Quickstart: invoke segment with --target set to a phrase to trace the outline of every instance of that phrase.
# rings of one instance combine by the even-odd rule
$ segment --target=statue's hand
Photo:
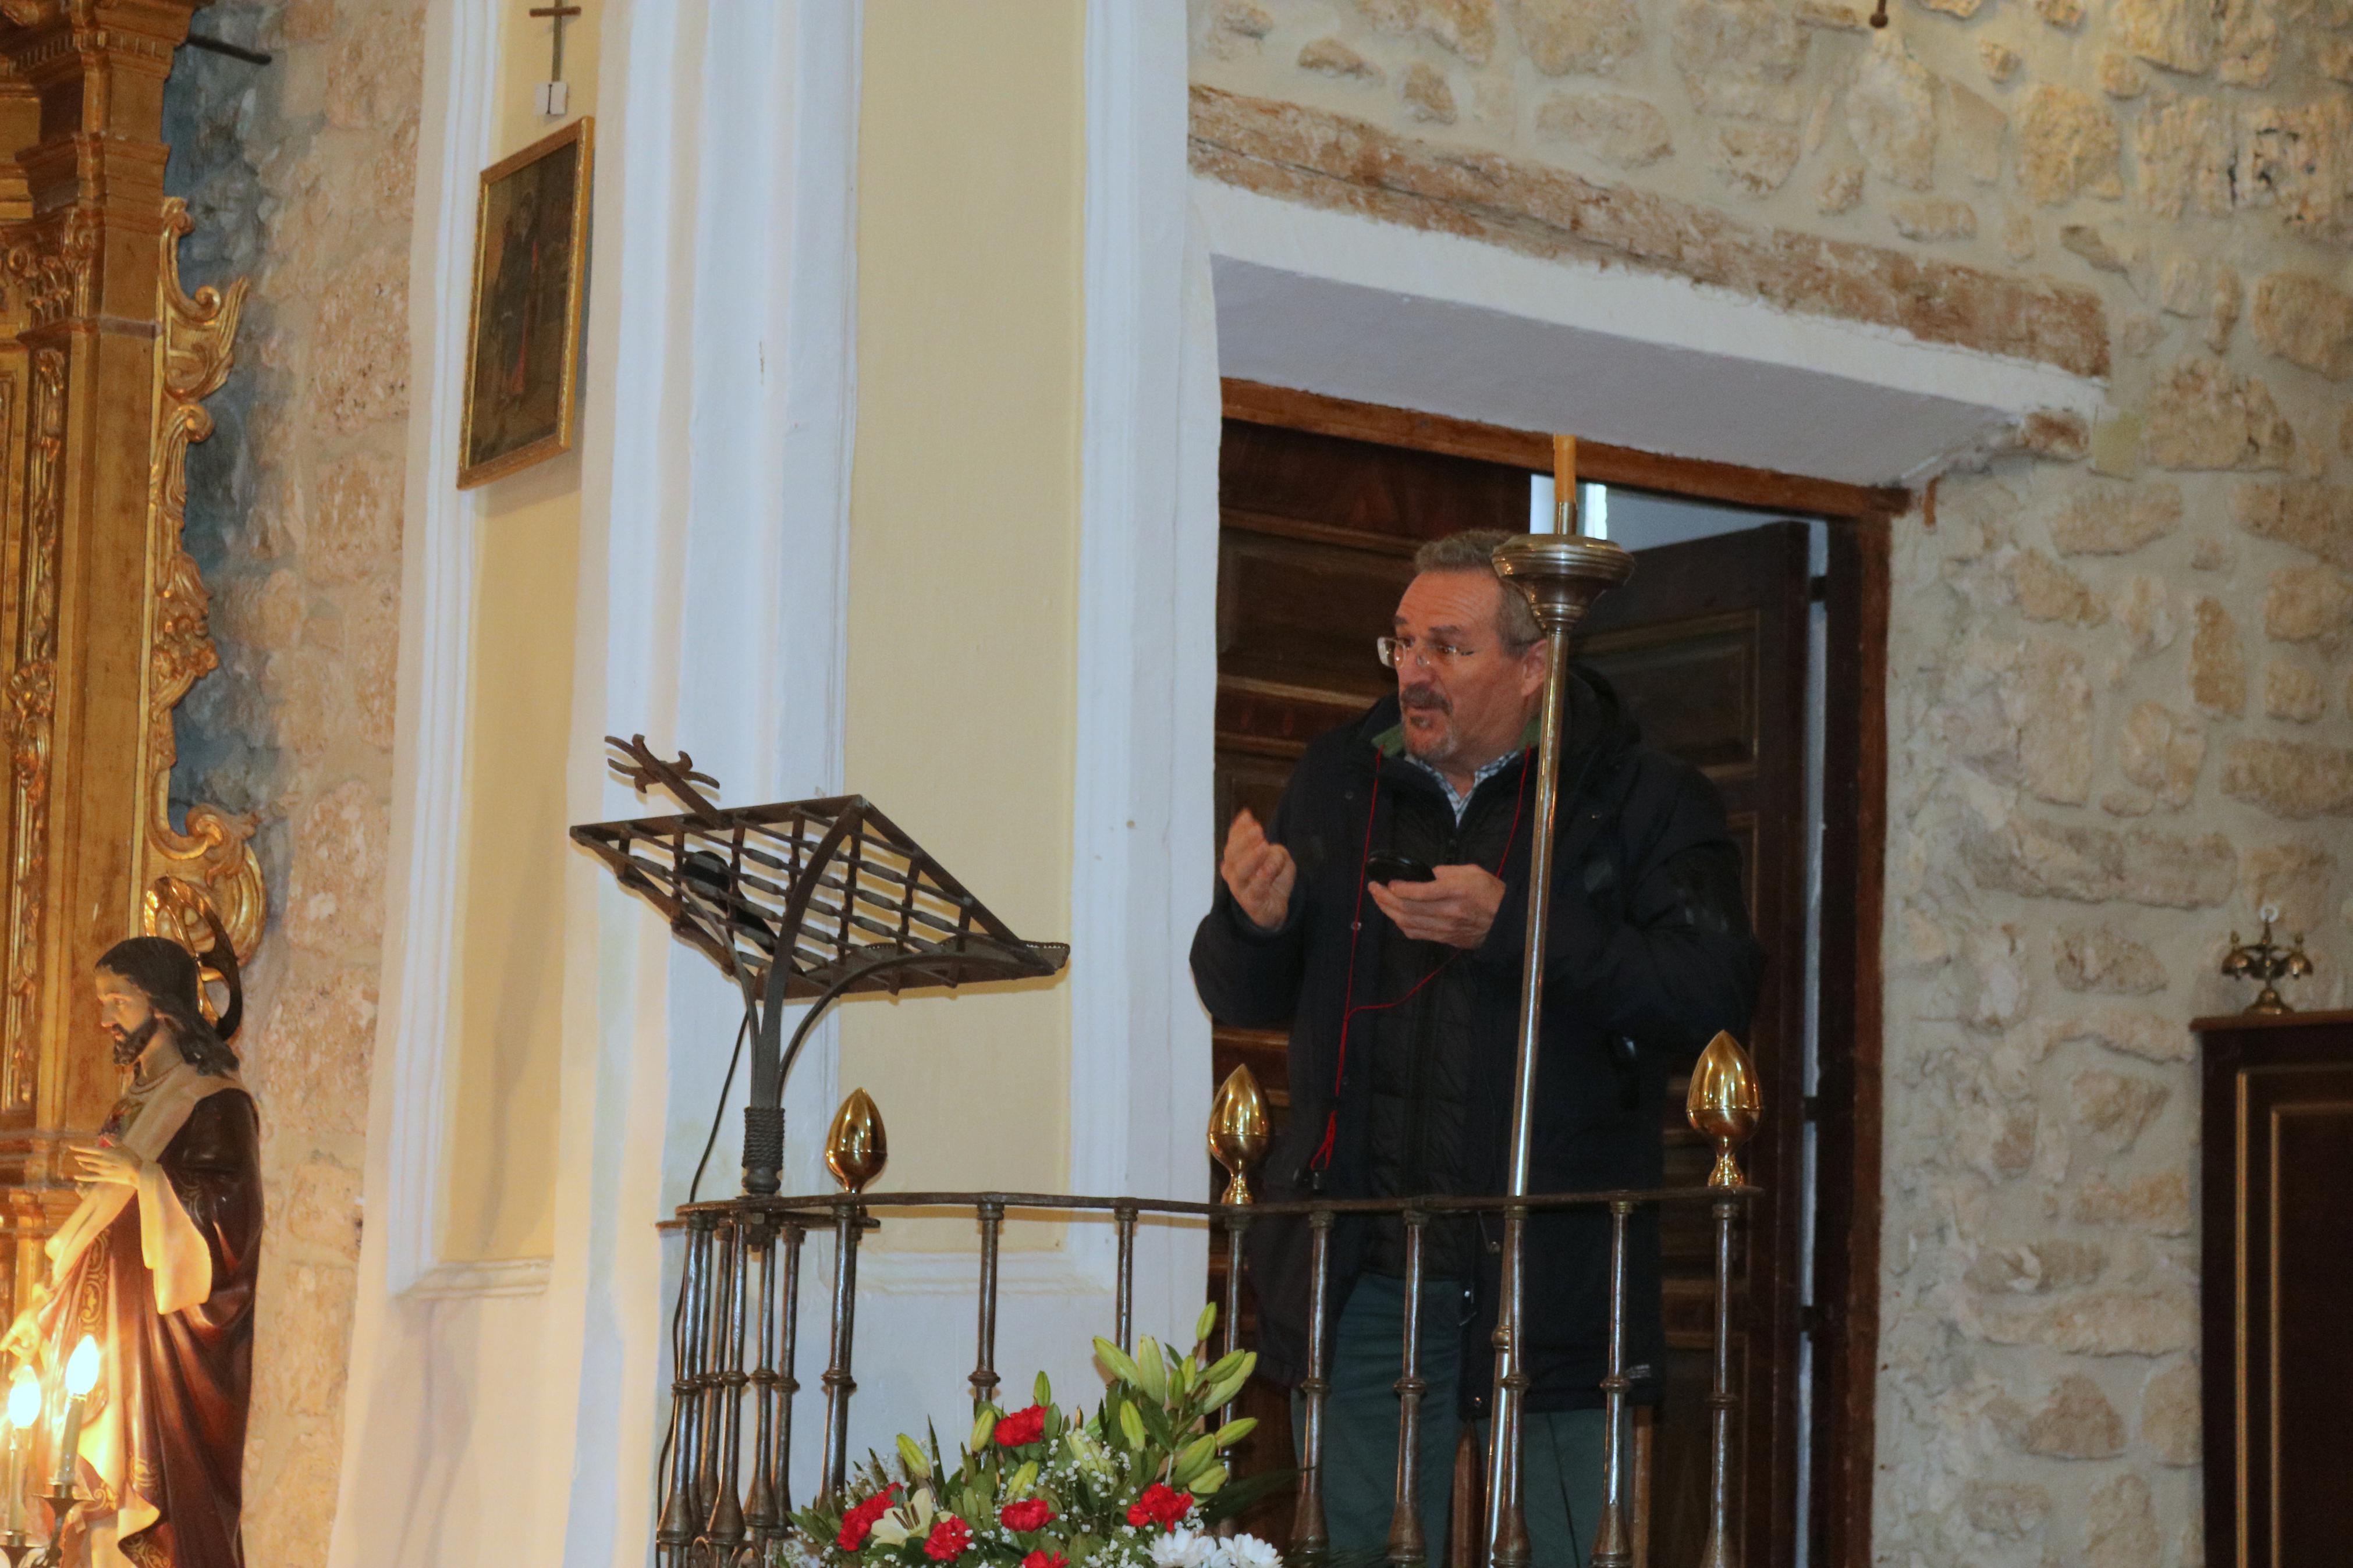
[[[141,1164],[136,1157],[119,1146],[110,1143],[74,1147],[73,1153],[80,1167],[81,1179],[97,1184],[134,1186],[137,1183]]]

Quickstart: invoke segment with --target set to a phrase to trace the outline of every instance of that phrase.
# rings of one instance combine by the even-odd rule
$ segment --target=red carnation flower
[[[892,1482],[882,1490],[851,1508],[846,1514],[837,1540],[837,1547],[841,1551],[852,1552],[859,1551],[865,1542],[874,1524],[892,1505],[900,1486]]]
[[[1030,1552],[1023,1561],[1022,1568],[1068,1568],[1068,1559],[1059,1552],[1050,1553],[1041,1549]]]
[[[1192,1507],[1190,1493],[1179,1493],[1160,1483],[1153,1483],[1129,1509],[1126,1517],[1128,1524],[1139,1528],[1155,1523],[1172,1529],[1188,1514]]]
[[[1034,1498],[1008,1504],[999,1511],[1000,1523],[1008,1530],[1018,1531],[1035,1531],[1042,1528],[1055,1517],[1050,1503],[1044,1499]]]
[[[952,1514],[941,1517],[934,1525],[923,1545],[924,1554],[937,1562],[949,1562],[960,1556],[972,1541],[973,1533],[971,1527],[960,1518]]]
[[[1043,1436],[1046,1413],[1041,1405],[1034,1405],[1004,1416],[995,1425],[994,1438],[999,1446],[1010,1448],[1039,1441]]]

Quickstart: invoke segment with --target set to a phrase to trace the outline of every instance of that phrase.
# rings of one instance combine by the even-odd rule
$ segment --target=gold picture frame
[[[593,120],[585,116],[487,168],[480,176],[458,486],[474,488],[572,449],[576,415],[576,380],[589,235],[588,223],[593,162]]]

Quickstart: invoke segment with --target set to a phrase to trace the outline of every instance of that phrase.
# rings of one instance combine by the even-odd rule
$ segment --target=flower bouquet
[[[844,1568],[951,1563],[1047,1568],[1281,1568],[1275,1550],[1253,1537],[1219,1538],[1207,1532],[1289,1481],[1283,1474],[1231,1482],[1222,1455],[1257,1425],[1250,1417],[1208,1426],[1252,1373],[1256,1355],[1239,1351],[1207,1364],[1202,1348],[1215,1324],[1213,1305],[1196,1324],[1196,1350],[1183,1356],[1146,1337],[1133,1357],[1099,1337],[1093,1349],[1111,1379],[1094,1415],[1056,1409],[1046,1375],[1036,1378],[1033,1404],[1011,1413],[983,1405],[954,1469],[946,1466],[934,1432],[926,1444],[901,1435],[892,1464],[872,1455],[838,1495],[794,1516],[807,1562]]]

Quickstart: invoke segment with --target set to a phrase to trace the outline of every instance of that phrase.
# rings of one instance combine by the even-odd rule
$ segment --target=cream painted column
[[[504,69],[483,7],[438,5],[428,41],[419,234],[411,293],[417,357],[405,608],[398,878],[369,1152],[369,1235],[364,1251],[334,1563],[642,1563],[651,1526],[652,1468],[666,1401],[665,1259],[656,1224],[684,1194],[733,1037],[728,986],[580,856],[565,859],[561,1053],[546,1279],[534,1297],[419,1296],[412,1290],[432,1227],[402,1225],[438,1145],[416,1131],[441,1067],[441,1035],[416,1023],[446,1012],[453,990],[443,945],[455,899],[442,851],[452,826],[427,760],[463,751],[462,596],[473,514],[447,489],[477,174],[484,160],[485,106]],[[638,731],[722,770],[734,800],[832,787],[839,759],[839,658],[849,394],[850,208],[859,32],[854,5],[618,0],[604,8],[597,173],[579,467],[579,561],[565,821],[652,810],[606,781],[601,735]]]

